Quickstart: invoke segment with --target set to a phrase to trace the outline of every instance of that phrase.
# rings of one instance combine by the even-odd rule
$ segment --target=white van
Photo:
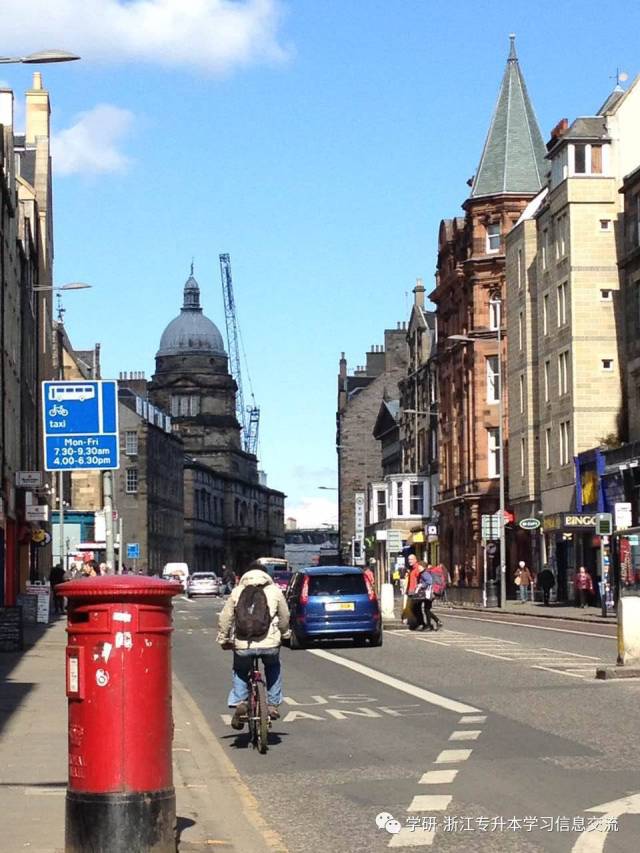
[[[165,564],[162,574],[162,578],[169,580],[179,580],[185,587],[189,577],[189,571],[188,564],[183,562],[172,562]]]

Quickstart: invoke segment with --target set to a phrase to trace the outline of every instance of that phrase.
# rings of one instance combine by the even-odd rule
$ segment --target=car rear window
[[[274,581],[289,582],[292,576],[292,572],[282,571],[274,571]]]
[[[309,575],[309,595],[313,596],[334,595],[348,595],[367,594],[366,586],[363,574],[348,574]]]
[[[215,580],[216,576],[213,574],[196,573],[192,577],[193,580]]]

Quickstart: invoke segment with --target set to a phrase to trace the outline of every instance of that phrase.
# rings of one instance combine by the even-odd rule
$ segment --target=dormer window
[[[492,223],[487,225],[486,234],[486,253],[494,253],[499,251],[500,247],[500,223]]]
[[[572,146],[574,163],[573,175],[598,175],[603,174],[603,146],[599,144],[576,143]]]

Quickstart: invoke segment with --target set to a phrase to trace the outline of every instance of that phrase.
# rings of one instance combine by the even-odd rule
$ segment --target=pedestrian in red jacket
[[[575,588],[578,594],[578,598],[580,607],[585,608],[588,606],[589,598],[593,591],[593,584],[591,576],[586,570],[584,566],[581,566],[575,577],[574,582]]]

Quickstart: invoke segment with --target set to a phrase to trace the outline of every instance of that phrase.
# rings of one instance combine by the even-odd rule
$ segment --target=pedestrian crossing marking
[[[407,810],[408,812],[425,811],[444,811],[449,805],[452,799],[452,795],[415,795]]]

